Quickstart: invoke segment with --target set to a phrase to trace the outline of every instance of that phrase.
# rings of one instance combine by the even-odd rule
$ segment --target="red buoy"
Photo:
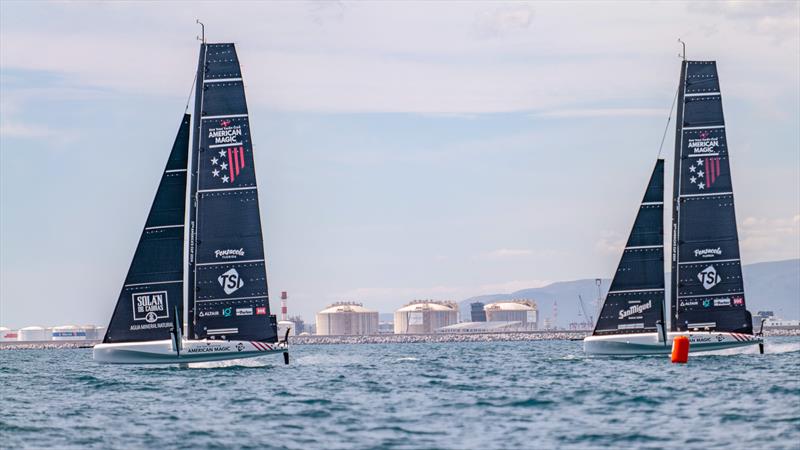
[[[676,336],[673,341],[672,351],[671,358],[672,363],[687,363],[688,359],[689,347],[690,345],[688,336]]]

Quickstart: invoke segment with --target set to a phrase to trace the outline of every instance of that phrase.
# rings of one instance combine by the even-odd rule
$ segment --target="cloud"
[[[534,11],[530,5],[516,5],[518,6],[498,8],[492,11],[483,12],[477,15],[474,25],[474,30],[477,35],[484,38],[497,38],[515,32],[527,29],[532,23],[534,15]]]
[[[479,286],[478,291],[481,294],[513,293],[520,290],[532,288],[538,288],[546,286],[552,283],[552,280],[539,280],[535,279],[533,280],[515,280],[498,283],[487,284]]]
[[[516,249],[502,248],[493,251],[487,252],[484,256],[491,258],[512,258],[516,257],[529,256],[533,254],[533,251],[526,249]]]
[[[595,249],[603,254],[607,254],[620,255],[624,249],[625,243],[625,239],[617,236],[620,236],[615,234],[608,237],[602,238],[595,243]]]
[[[5,121],[0,124],[0,137],[5,138],[43,138],[52,136],[55,134],[44,125],[30,124],[23,124]]]
[[[603,109],[566,109],[547,111],[536,113],[532,116],[539,118],[585,118],[608,117],[667,117],[668,112],[667,110],[652,108],[607,108]]]
[[[800,257],[800,213],[792,216],[780,218],[746,217],[739,228],[740,236],[740,244],[744,259],[750,262],[796,258]]]

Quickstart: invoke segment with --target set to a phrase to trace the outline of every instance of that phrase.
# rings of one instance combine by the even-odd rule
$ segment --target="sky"
[[[249,103],[272,307],[276,311],[279,291],[289,291],[291,312],[312,321],[314,312],[335,301],[356,301],[388,313],[414,298],[460,300],[474,295],[511,292],[556,281],[612,276],[658,152],[679,77],[678,37],[686,41],[688,59],[716,60],[720,70],[743,264],[800,257],[800,2],[308,2],[154,2],[56,3],[0,1],[0,325],[13,327],[75,323],[108,323],[186,104],[197,64],[199,18],[205,23],[208,42],[236,42]],[[669,181],[674,129],[670,128],[663,149]]]

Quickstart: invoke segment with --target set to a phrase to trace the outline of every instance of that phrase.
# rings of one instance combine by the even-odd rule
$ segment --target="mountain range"
[[[538,303],[540,325],[546,319],[552,320],[554,305],[557,310],[556,326],[566,329],[572,322],[586,322],[580,305],[579,296],[583,298],[583,305],[588,315],[596,318],[597,312],[598,296],[604,299],[610,284],[610,279],[602,279],[599,294],[596,279],[581,279],[572,281],[556,282],[543,287],[523,289],[509,294],[492,294],[476,296],[463,300],[459,303],[462,320],[470,321],[470,303],[477,302],[488,303],[516,299],[532,299]],[[777,317],[796,320],[800,318],[800,258],[744,265],[743,270],[747,307],[753,314],[763,310],[773,311]],[[667,299],[670,295],[669,282],[667,282]],[[670,279],[670,273],[665,273],[666,281]]]

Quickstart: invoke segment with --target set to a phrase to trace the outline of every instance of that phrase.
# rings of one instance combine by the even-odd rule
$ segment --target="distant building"
[[[472,322],[486,322],[486,314],[484,308],[484,303],[480,302],[470,303],[471,309],[471,318]]]
[[[407,304],[395,312],[394,329],[395,334],[417,334],[432,333],[438,329],[458,322],[458,306],[455,302],[447,301],[421,300],[416,300]]]
[[[517,321],[510,321],[508,322],[502,321],[485,322],[464,322],[440,328],[435,331],[438,333],[481,333],[504,332],[508,332],[529,331],[524,323]]]
[[[521,322],[526,328],[534,330],[538,328],[538,309],[536,303],[531,300],[511,300],[513,301],[499,302],[489,304],[484,307],[486,315],[487,321],[492,322],[498,321],[501,322]]]
[[[295,334],[298,335],[306,331],[305,328],[305,323],[301,316],[297,315],[299,316],[293,316],[289,317],[289,321],[293,322],[295,327]]]
[[[378,312],[364,308],[361,303],[351,302],[339,302],[330,305],[325,309],[316,314],[316,334],[321,335],[369,335],[378,333]]]

